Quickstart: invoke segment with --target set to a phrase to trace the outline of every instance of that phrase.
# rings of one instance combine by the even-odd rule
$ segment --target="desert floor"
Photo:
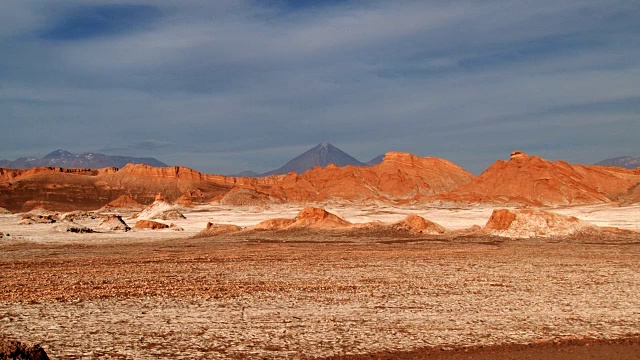
[[[640,235],[625,235],[620,237],[516,240],[491,237],[415,237],[363,232],[357,236],[338,232],[261,232],[196,239],[191,238],[207,221],[251,225],[266,218],[293,217],[299,208],[231,209],[209,207],[192,209],[185,220],[173,221],[186,231],[133,231],[125,233],[81,234],[54,233],[49,225],[17,225],[17,215],[0,215],[0,231],[12,234],[0,240],[0,336],[41,343],[52,358],[314,358],[331,356],[361,358],[421,358],[436,350],[432,358],[468,359],[469,354],[479,354],[480,358],[510,359],[519,357],[499,357],[495,352],[513,351],[543,359],[577,345],[576,354],[590,346],[592,355],[624,359],[638,358],[640,329]],[[492,208],[439,209],[327,207],[353,222],[398,220],[408,213],[416,213],[451,229],[485,224]],[[602,225],[638,230],[640,219],[639,207],[616,208],[595,206],[554,210]],[[524,348],[509,344],[538,344]],[[88,220],[85,225],[96,225],[98,220]],[[624,339],[600,343],[598,339]],[[544,356],[526,351],[543,351]]]

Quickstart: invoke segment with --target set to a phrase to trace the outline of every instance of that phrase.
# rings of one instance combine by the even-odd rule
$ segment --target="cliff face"
[[[38,168],[24,170],[14,170],[0,169],[0,202],[2,206],[14,212],[27,211],[37,207],[42,207],[64,211],[97,209],[110,200],[117,197],[112,189],[98,182],[101,177],[112,172],[110,168],[98,170],[84,169]]]
[[[381,164],[371,167],[359,167],[353,166],[339,167],[332,165],[325,168],[315,168],[300,175],[293,173],[262,178],[249,178],[204,174],[185,167],[154,167],[146,165],[130,164],[121,169],[107,168],[98,170],[82,169],[40,168],[25,170],[0,169],[0,205],[12,211],[26,211],[38,206],[59,210],[87,210],[99,208],[121,196],[128,196],[135,201],[144,204],[152,203],[156,194],[161,193],[169,202],[184,199],[194,202],[207,202],[215,198],[220,198],[233,189],[248,189],[267,196],[279,202],[315,202],[329,200],[374,201],[391,201],[396,202],[419,201],[436,194],[450,190],[473,179],[472,175],[456,165],[445,160],[433,158],[421,158],[410,154],[398,153],[388,153]]]
[[[636,184],[640,183],[640,177],[632,171],[611,167],[572,165],[562,161],[551,162],[536,156],[528,156],[520,152],[507,161],[497,161],[476,179],[448,193],[439,195],[438,199],[450,201],[470,202],[509,203],[526,204],[538,206],[591,204],[615,201],[629,192]]]

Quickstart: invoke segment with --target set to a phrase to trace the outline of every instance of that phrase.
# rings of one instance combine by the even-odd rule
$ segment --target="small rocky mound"
[[[399,230],[406,231],[411,233],[415,235],[420,234],[438,235],[446,233],[446,229],[438,224],[425,219],[415,214],[411,214],[404,219],[396,223],[392,224],[392,228]]]
[[[96,232],[93,229],[80,225],[73,223],[65,223],[54,226],[53,230],[59,232],[81,233],[92,233]]]
[[[11,340],[2,338],[0,341],[0,360],[10,359],[25,360],[48,360],[49,358],[43,348],[38,344],[28,344],[15,340]]]
[[[351,225],[351,223],[334,214],[330,213],[323,209],[312,207],[308,207],[304,209],[296,216],[295,221],[291,226],[297,228],[317,228],[326,229],[346,227]]]
[[[284,230],[305,228],[318,229],[331,229],[346,228],[352,226],[352,224],[336,215],[328,212],[325,210],[320,208],[308,207],[299,212],[295,219],[272,219],[264,221],[256,225],[253,229],[260,230]]]
[[[154,230],[161,229],[165,229],[169,228],[169,225],[168,225],[154,221],[148,220],[141,220],[136,222],[136,223],[133,228],[140,229],[149,229]]]
[[[127,231],[131,230],[131,229],[122,218],[121,216],[117,215],[110,215],[105,217],[101,223],[100,222],[99,228],[104,230],[111,231]]]
[[[54,214],[48,215],[44,215],[33,213],[23,213],[21,220],[17,223],[20,225],[45,224],[54,223],[61,221],[60,220],[59,216]]]
[[[197,237],[207,237],[219,235],[224,234],[233,233],[243,230],[239,226],[231,224],[216,224],[208,222],[205,229],[194,236]]]
[[[156,200],[142,211],[139,213],[131,217],[134,219],[146,219],[151,220],[155,219],[166,220],[177,220],[186,218],[177,208],[167,202],[163,200]]]
[[[286,228],[292,225],[295,221],[295,219],[277,218],[275,219],[271,219],[263,221],[258,224],[253,228],[256,230],[281,230]]]
[[[275,202],[268,194],[266,194],[250,189],[234,188],[226,194],[220,199],[220,205],[239,206],[264,206]]]
[[[536,237],[569,236],[584,232],[594,231],[600,229],[594,225],[574,217],[556,214],[548,211],[523,209],[524,210],[514,210],[500,209],[494,210],[483,230],[486,234],[515,238],[532,238]]]
[[[0,207],[0,215],[6,215],[13,214],[10,211],[4,208]]]
[[[60,217],[62,221],[70,221],[83,220],[96,219],[96,213],[83,211],[73,211],[75,212],[71,212],[63,214]]]
[[[139,210],[144,209],[142,205],[127,195],[123,195],[108,203],[101,209],[106,210],[123,209],[130,210]]]
[[[169,226],[169,229],[175,231],[183,231],[185,230],[181,227],[173,223],[172,222]]]

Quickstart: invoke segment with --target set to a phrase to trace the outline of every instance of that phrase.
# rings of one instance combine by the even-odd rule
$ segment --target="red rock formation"
[[[122,218],[121,216],[115,215],[109,215],[103,219],[99,226],[100,229],[111,231],[127,231],[131,230],[131,229]]]
[[[308,207],[300,211],[295,219],[273,219],[264,221],[256,225],[253,229],[260,230],[285,230],[305,228],[316,229],[334,229],[350,227],[352,224],[336,215],[320,208]]]
[[[640,177],[629,170],[618,168],[594,166],[571,165],[563,161],[551,162],[536,156],[528,156],[523,153],[517,153],[510,161],[499,160],[490,167],[477,178],[448,193],[440,194],[436,198],[444,201],[465,202],[473,203],[477,202],[526,204],[540,206],[551,205],[588,204],[610,202],[629,192],[631,188],[640,182]]]
[[[359,167],[353,166],[339,167],[332,165],[325,168],[315,168],[300,175],[294,173],[277,177],[271,177],[276,184],[265,189],[270,195],[295,202],[317,202],[329,200],[372,201],[376,200],[397,202],[418,201],[442,192],[449,191],[473,179],[473,175],[449,161],[436,158],[421,158],[407,153],[389,152],[381,163],[372,167]]]
[[[440,225],[425,219],[417,215],[411,214],[404,219],[396,223],[392,224],[392,228],[396,230],[402,230],[407,231],[415,235],[422,234],[428,234],[435,235],[444,234],[447,230]]]
[[[213,198],[224,199],[224,195],[235,188],[238,193],[230,195],[230,203],[234,195],[257,194],[257,200],[272,202],[319,202],[329,200],[411,202],[426,200],[431,196],[454,188],[473,179],[473,175],[452,163],[442,159],[417,157],[410,154],[389,152],[382,163],[372,167],[336,167],[316,168],[300,175],[294,173],[257,179],[204,174],[184,167],[154,167],[132,163],[119,170],[112,168],[98,170],[84,169],[40,168],[25,170],[0,169],[0,205],[12,211],[27,211],[38,205],[62,211],[97,209],[115,200],[110,206],[115,207],[128,204],[129,200],[144,204],[153,202],[156,194],[161,193],[169,202],[184,198],[193,203],[206,202]]]
[[[496,230],[500,231],[509,229],[516,217],[515,213],[506,209],[500,209],[498,210],[494,210],[490,218],[485,226],[485,230]]]
[[[296,219],[277,218],[275,219],[269,219],[261,222],[254,227],[254,230],[281,230],[285,229],[294,223]]]
[[[169,228],[169,225],[163,224],[155,221],[149,220],[139,220],[141,221],[137,221],[133,228],[140,229],[149,229],[153,230],[160,229],[164,229]]]
[[[587,222],[578,219],[574,217],[557,214],[548,211],[524,209],[522,210],[512,210],[500,209],[494,211],[483,230],[486,234],[515,238],[523,238],[546,237],[569,236],[581,233],[599,231],[598,227]]]
[[[208,222],[204,230],[195,235],[195,237],[206,237],[215,236],[223,234],[234,233],[243,230],[238,226],[231,224],[216,224]]]

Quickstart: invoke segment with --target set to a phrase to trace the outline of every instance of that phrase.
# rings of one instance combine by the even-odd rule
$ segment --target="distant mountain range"
[[[245,171],[235,176],[254,177],[260,177],[272,175],[280,175],[292,172],[300,174],[315,167],[325,167],[330,164],[334,164],[340,167],[349,165],[360,166],[372,166],[382,162],[384,155],[380,155],[365,163],[361,162],[350,155],[329,143],[323,142],[291,160],[281,167],[277,169],[261,174],[256,173],[252,171]]]
[[[636,158],[629,156],[624,156],[620,157],[612,158],[598,162],[596,165],[614,166],[621,167],[629,169],[634,169],[640,167],[640,158]]]
[[[168,165],[154,158],[142,158],[123,156],[112,156],[96,153],[90,153],[74,154],[65,150],[60,149],[52,152],[41,158],[20,158],[13,161],[5,160],[0,160],[0,167],[16,169],[25,169],[35,167],[54,167],[77,168],[99,168],[112,167],[123,168],[127,163],[144,164],[159,167],[166,167]]]

